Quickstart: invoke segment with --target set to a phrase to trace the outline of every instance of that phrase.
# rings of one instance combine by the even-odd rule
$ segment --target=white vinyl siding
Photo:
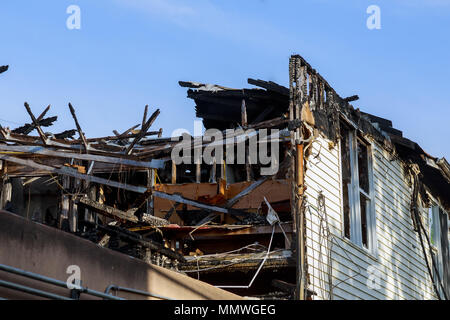
[[[307,209],[305,213],[307,257],[309,280],[309,288],[318,294],[313,299],[328,299],[328,268],[326,240],[320,231],[321,220],[317,208],[317,200],[320,190],[324,196],[329,225],[333,241],[332,246],[331,259],[333,290],[333,299],[436,299],[426,266],[418,235],[413,229],[409,208],[412,191],[403,173],[402,164],[397,160],[390,161],[390,155],[375,143],[372,143],[373,183],[373,199],[376,218],[376,231],[377,247],[376,255],[370,253],[344,238],[343,225],[341,175],[339,144],[329,149],[329,140],[319,137],[310,147],[312,153],[306,162],[306,171],[305,176]],[[368,288],[367,281],[370,276],[368,272],[370,265],[379,271],[379,289]],[[421,212],[422,220],[428,229],[428,209],[424,208]]]

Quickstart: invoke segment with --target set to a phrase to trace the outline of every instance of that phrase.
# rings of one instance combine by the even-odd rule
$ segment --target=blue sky
[[[176,128],[185,128],[192,131],[195,114],[193,101],[186,98],[186,89],[178,86],[178,80],[214,83],[237,88],[248,87],[247,77],[271,80],[288,86],[288,61],[291,54],[300,53],[322,74],[341,96],[360,95],[360,100],[352,104],[362,110],[392,120],[395,127],[403,131],[405,136],[417,142],[431,155],[450,159],[450,79],[450,0],[327,0],[293,1],[257,0],[235,1],[204,0],[188,1],[164,0],[43,0],[39,1],[3,0],[0,4],[0,65],[9,64],[11,69],[0,77],[0,125],[14,127],[30,121],[22,103],[28,101],[37,115],[49,104],[53,105],[50,115],[58,115],[59,119],[52,132],[74,128],[67,105],[69,101],[75,106],[81,124],[88,137],[109,135],[113,129],[123,131],[140,122],[145,104],[153,110],[157,107],[162,111],[154,127],[163,127],[167,136]],[[66,8],[73,3],[81,8],[81,30],[66,29]],[[367,30],[367,7],[373,3],[381,8],[381,30]]]

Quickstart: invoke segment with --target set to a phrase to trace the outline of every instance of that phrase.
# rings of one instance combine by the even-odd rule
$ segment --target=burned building
[[[150,130],[160,111],[156,110],[148,118],[149,107],[145,107],[142,122],[122,133],[115,131],[113,136],[86,138],[71,103],[68,109],[74,120],[74,129],[54,134],[45,132],[57,118],[48,116],[49,106],[37,118],[26,102],[25,107],[31,122],[15,129],[0,128],[1,208],[39,224],[44,224],[154,265],[183,274],[240,296],[263,299],[447,299],[449,294],[448,214],[450,210],[450,167],[446,160],[431,157],[416,143],[403,137],[390,121],[361,111],[350,104],[357,96],[342,98],[301,56],[293,55],[289,63],[290,88],[268,81],[247,79],[251,89],[235,89],[217,85],[183,81],[178,82],[195,104],[197,117],[202,119],[205,132],[202,136],[163,137],[162,129]]]

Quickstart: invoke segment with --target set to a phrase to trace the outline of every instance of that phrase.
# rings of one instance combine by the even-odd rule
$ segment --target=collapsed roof
[[[322,101],[323,103],[310,104],[309,106],[314,117],[315,126],[332,141],[336,142],[339,137],[339,118],[343,117],[353,123],[365,134],[371,136],[387,150],[394,153],[403,161],[408,164],[413,163],[418,165],[422,174],[422,180],[425,186],[433,195],[437,197],[446,210],[450,210],[450,167],[446,159],[433,157],[426,153],[417,143],[405,138],[400,130],[393,128],[392,121],[355,109],[349,102],[359,99],[357,95],[346,98],[341,98],[322,76],[300,55],[293,55],[294,61],[298,61],[298,67],[304,66],[312,76],[309,79],[310,85],[315,88],[322,87],[324,95],[311,100]],[[205,128],[213,128],[224,129],[237,127],[241,120],[241,105],[244,98],[246,104],[249,124],[281,117],[287,118],[290,98],[290,89],[271,81],[257,80],[249,78],[247,82],[260,88],[246,89],[233,89],[224,86],[184,81],[179,82],[180,86],[189,88],[186,95],[195,101],[196,116],[202,118]],[[426,194],[422,192],[423,199],[427,200]],[[320,90],[314,92],[313,94],[319,95]]]

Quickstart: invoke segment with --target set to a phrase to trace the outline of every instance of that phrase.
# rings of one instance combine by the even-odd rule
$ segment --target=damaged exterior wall
[[[330,150],[326,147],[330,141],[322,136],[312,144],[312,154],[320,154],[320,160],[310,158],[307,162],[307,169],[305,178],[307,202],[316,208],[306,211],[307,227],[307,248],[310,289],[315,291],[318,295],[315,299],[329,299],[327,248],[321,235],[320,216],[316,209],[319,191],[323,191],[332,241],[331,265],[332,269],[332,299],[436,299],[431,280],[427,271],[418,235],[414,230],[410,212],[410,205],[412,189],[403,172],[403,165],[399,160],[390,161],[388,153],[376,143],[372,142],[373,154],[373,169],[375,198],[377,254],[372,254],[352,243],[344,237],[342,199],[340,153],[339,144]],[[367,284],[371,275],[379,276],[380,289],[371,289]],[[422,220],[428,229],[428,208],[421,208]],[[380,273],[370,273],[370,266],[375,267]]]
[[[358,97],[341,98],[327,82],[301,57],[295,54],[290,61],[290,89],[262,80],[247,79],[259,89],[233,89],[222,86],[180,81],[181,87],[188,87],[188,97],[195,101],[197,116],[201,117],[206,128],[281,129],[282,136],[269,142],[280,150],[279,171],[270,176],[261,176],[262,163],[252,163],[247,150],[244,163],[229,161],[223,165],[215,158],[212,164],[175,163],[171,154],[177,142],[161,137],[163,131],[148,131],[159,113],[159,108],[147,119],[148,106],[145,107],[141,128],[137,125],[121,134],[114,130],[115,136],[86,139],[77,120],[73,107],[69,104],[77,129],[45,137],[39,126],[50,126],[56,117],[44,118],[49,106],[36,120],[26,102],[25,107],[34,122],[14,130],[0,128],[1,207],[31,220],[61,229],[94,242],[98,245],[141,259],[146,263],[168,268],[244,296],[267,299],[438,299],[426,262],[431,261],[430,250],[418,231],[420,224],[428,232],[428,208],[433,200],[450,213],[450,168],[446,160],[430,157],[415,143],[402,137],[402,132],[392,127],[392,121],[361,112],[350,105]],[[206,149],[209,144],[193,142],[188,149]],[[444,281],[448,281],[448,263],[444,268]],[[39,136],[28,136],[34,129],[38,129]],[[233,150],[237,145],[238,133],[233,139]],[[243,146],[249,151],[249,137]],[[350,149],[342,154],[343,145]],[[71,137],[78,131],[79,139]]]
[[[429,237],[428,208],[432,199],[448,211],[450,181],[446,174],[447,168],[445,159],[438,161],[425,153],[417,144],[401,137],[401,131],[392,128],[391,121],[362,113],[347,103],[357,97],[342,99],[329,85],[302,57],[295,55],[290,60],[291,103],[302,109],[302,119],[319,130],[319,136],[310,144],[306,143],[311,152],[305,156],[306,168],[305,187],[306,191],[304,195],[306,227],[306,260],[308,288],[317,294],[316,299],[444,299],[446,295],[441,292],[437,295],[427,264],[431,259],[430,249],[417,231],[417,223],[412,213],[416,208],[425,232],[424,237]],[[372,220],[367,229],[372,242],[369,250],[346,238],[344,228],[344,196],[341,142],[342,123],[348,123],[356,133],[355,138],[365,140],[369,148],[369,167],[367,180],[371,186],[369,208],[365,206],[365,221]],[[413,175],[418,177],[418,201],[413,196],[414,190]],[[359,211],[358,202],[349,202],[350,212]],[[351,184],[348,188],[358,188],[347,192],[359,195],[362,189]],[[448,272],[444,264],[443,283],[448,285]],[[362,160],[353,158],[352,172],[356,167],[354,162]],[[443,239],[447,238],[448,230],[443,229]],[[310,113],[314,116],[311,122],[305,115]],[[350,230],[361,227],[350,224]],[[359,175],[352,173],[352,181]],[[375,213],[369,217],[367,210]],[[444,245],[448,253],[448,242]],[[349,220],[356,218],[350,214]]]

